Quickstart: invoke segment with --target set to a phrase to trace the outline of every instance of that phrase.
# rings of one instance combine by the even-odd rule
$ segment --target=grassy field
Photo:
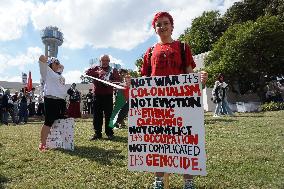
[[[92,119],[80,119],[76,121],[75,136],[75,151],[51,150],[44,153],[38,152],[39,134],[41,122],[35,121],[23,126],[0,126],[0,188],[30,189],[39,188],[79,188],[106,189],[119,188],[123,189],[134,188],[149,188],[153,180],[153,173],[129,172],[127,169],[127,129],[115,131],[116,137],[114,141],[103,140],[97,141],[90,141],[88,140],[92,133],[91,127],[92,123]],[[278,111],[276,112],[254,113],[240,113],[235,117],[212,118],[211,114],[207,113],[205,119],[206,134],[207,166],[208,175],[204,177],[199,176],[195,177],[195,181],[197,188],[247,188],[251,189],[264,188],[284,188],[284,111]],[[170,188],[182,188],[182,176],[174,174],[170,176]]]

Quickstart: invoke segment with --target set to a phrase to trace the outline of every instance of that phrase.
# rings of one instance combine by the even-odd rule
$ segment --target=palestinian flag
[[[116,96],[115,105],[110,119],[109,126],[110,128],[114,128],[115,126],[116,120],[117,122],[118,115],[120,111],[127,102],[129,98],[129,88],[125,88],[127,89],[119,90],[118,91]]]

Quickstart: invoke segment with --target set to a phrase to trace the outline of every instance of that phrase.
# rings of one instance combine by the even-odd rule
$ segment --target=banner
[[[127,112],[124,114],[121,114],[121,111],[125,111],[123,109],[125,105],[125,108],[127,108],[126,102],[127,103],[129,99],[128,93],[129,95],[129,87],[125,87],[125,89],[121,90],[117,90],[117,94],[115,99],[115,103],[110,120],[109,125],[110,128],[114,128],[116,123],[119,116],[119,115],[123,117],[122,119],[123,119],[127,116]],[[125,117],[124,116],[125,114]]]
[[[28,92],[30,92],[32,89],[33,88],[32,81],[31,71],[29,71],[28,81],[26,87]]]
[[[197,175],[206,175],[205,133],[204,122],[204,111],[202,101],[202,86],[200,80],[200,74],[194,73],[188,74],[158,77],[147,77],[133,78],[131,81],[131,86],[129,94],[129,112],[128,141],[128,170],[133,171],[164,172]]]
[[[74,151],[74,127],[75,125],[74,118],[68,118],[66,119],[59,119],[54,122],[51,128],[50,133],[47,138],[46,144],[47,148],[51,149],[56,148],[61,148]]]

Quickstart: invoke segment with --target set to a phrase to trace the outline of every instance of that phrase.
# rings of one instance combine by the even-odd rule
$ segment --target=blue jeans
[[[27,103],[22,103],[21,101],[19,108],[19,119],[18,121],[19,123],[23,121],[24,119],[24,122],[27,122],[28,118],[28,108]]]
[[[225,114],[233,115],[233,113],[228,104],[228,102],[226,98],[224,99],[222,99],[222,101],[216,104],[216,106],[215,110],[214,115],[220,115],[221,111]]]
[[[9,118],[8,110],[4,110],[6,111],[3,111],[3,116],[2,120],[4,124],[8,124],[8,116]]]

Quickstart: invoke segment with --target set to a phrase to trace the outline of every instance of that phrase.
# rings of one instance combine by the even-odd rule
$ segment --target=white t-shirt
[[[65,99],[67,95],[67,88],[65,84],[65,78],[52,70],[48,65],[47,63],[43,63],[39,61],[39,64],[41,76],[44,83],[44,96],[48,96],[48,95],[57,97],[63,99]]]

